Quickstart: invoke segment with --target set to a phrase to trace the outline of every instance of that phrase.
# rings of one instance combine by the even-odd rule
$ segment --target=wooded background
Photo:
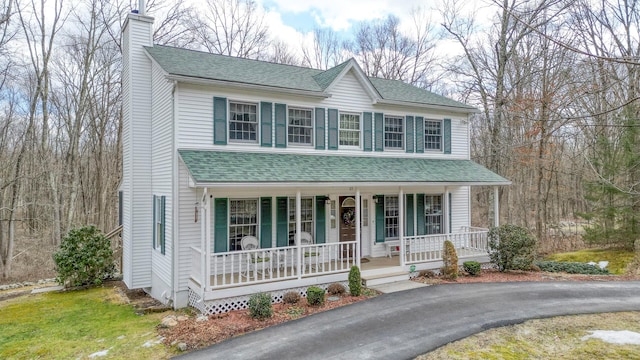
[[[481,111],[470,120],[472,159],[514,182],[500,191],[501,222],[524,225],[543,241],[564,221],[588,220],[587,240],[630,246],[640,233],[640,132],[639,109],[640,11],[636,0],[487,0],[476,5],[490,9],[491,18],[479,18],[464,0],[443,0],[436,9],[414,8],[407,23],[394,16],[356,24],[347,40],[326,27],[314,30],[312,43],[294,47],[276,38],[267,26],[262,8],[250,0],[208,0],[196,9],[180,1],[148,1],[147,14],[155,17],[154,43],[322,69],[331,67],[354,57],[368,76],[398,79],[476,106]],[[13,259],[41,247],[47,257],[71,227],[92,223],[107,233],[117,225],[118,190],[121,174],[121,27],[126,16],[138,3],[121,0],[87,0],[75,2],[59,0],[2,0],[0,19],[0,265],[5,279],[12,277]],[[474,225],[487,226],[492,195],[490,189],[473,189]]]

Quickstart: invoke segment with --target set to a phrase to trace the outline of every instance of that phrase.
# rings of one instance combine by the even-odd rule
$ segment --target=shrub
[[[324,304],[325,290],[322,289],[318,287],[312,286],[307,289],[307,300],[308,304],[314,306],[318,306]]]
[[[587,263],[571,262],[542,261],[541,261],[534,262],[542,271],[553,272],[564,272],[572,274],[604,275],[609,274],[609,271]]]
[[[507,224],[499,227],[495,227],[491,228],[488,235],[489,239],[489,255],[491,262],[497,266],[499,271],[512,270],[529,270],[534,259],[536,244],[535,238],[531,235],[527,229],[516,225]]]
[[[481,265],[479,262],[475,261],[467,261],[463,263],[463,267],[465,271],[469,274],[473,276],[477,276],[480,275],[481,271]]]
[[[454,246],[452,242],[448,240],[444,241],[443,265],[442,272],[445,277],[455,280],[458,276],[458,259],[456,251]]]
[[[292,291],[288,292],[283,295],[283,302],[289,304],[295,304],[299,302],[300,300],[300,294],[296,292]]]
[[[85,226],[83,227],[71,229],[61,242],[59,250],[52,255],[55,263],[58,274],[56,279],[59,283],[74,286],[78,286],[92,284],[99,285],[106,279],[111,278],[115,271],[114,257],[110,241],[94,226]]]
[[[336,283],[329,285],[327,291],[329,294],[336,295],[340,295],[345,293],[346,291],[345,287],[342,284]]]
[[[348,278],[349,284],[349,291],[352,296],[360,296],[362,291],[362,282],[359,268],[356,266],[352,266],[350,270]]]
[[[249,312],[249,316],[252,318],[261,320],[263,319],[270,318],[273,314],[271,295],[267,293],[254,293],[250,298],[248,304]]]

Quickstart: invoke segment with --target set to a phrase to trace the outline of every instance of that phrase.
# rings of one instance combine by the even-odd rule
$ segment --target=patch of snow
[[[591,331],[591,335],[586,335],[580,339],[584,341],[593,338],[599,339],[606,342],[614,344],[619,344],[623,345],[625,344],[640,345],[640,333],[625,330],[621,331],[601,330],[597,330]]]
[[[124,335],[119,336],[117,338],[118,340],[122,340],[126,338]]]
[[[98,357],[102,357],[107,355],[110,348],[105,350],[104,350],[90,354],[88,357],[91,358]]]
[[[145,342],[142,346],[143,347],[151,347],[160,344],[164,339],[164,337],[159,337],[155,340],[149,340]]]
[[[607,261],[599,261],[598,264],[599,268],[604,270],[608,265],[610,263]]]

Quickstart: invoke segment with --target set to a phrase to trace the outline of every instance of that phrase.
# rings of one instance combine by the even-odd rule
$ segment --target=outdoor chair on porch
[[[247,257],[244,258],[248,265],[241,273],[244,277],[250,278],[252,273],[255,277],[264,270],[270,272],[271,272],[271,264],[270,257],[266,256],[261,256],[261,254],[257,252],[249,253],[244,255]],[[241,240],[241,248],[243,251],[248,250],[254,250],[259,249],[259,244],[258,239],[254,236],[244,236]]]
[[[316,270],[316,263],[318,254],[317,249],[313,248],[305,248],[303,251],[304,263],[307,263],[312,270]],[[311,234],[303,231],[304,232],[300,232],[300,242],[302,246],[308,245],[313,245],[313,238]]]

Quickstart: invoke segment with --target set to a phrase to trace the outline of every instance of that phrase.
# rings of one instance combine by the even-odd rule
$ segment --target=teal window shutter
[[[218,253],[221,252],[226,252],[228,248],[228,198],[216,198],[214,202],[214,209],[215,213],[214,218],[215,225],[214,228],[214,252]]]
[[[415,119],[416,127],[415,135],[416,141],[416,153],[424,153],[425,138],[424,129],[424,118],[419,116],[418,115]]]
[[[286,148],[287,144],[287,122],[286,105],[275,103],[275,142],[277,148]]]
[[[377,243],[385,241],[385,225],[384,202],[384,195],[376,195],[377,202],[375,207],[376,211],[375,212],[376,224],[375,229],[376,227],[376,236],[375,238]]]
[[[363,133],[364,151],[372,151],[373,136],[372,112],[363,112]]]
[[[444,153],[447,154],[451,154],[451,119],[444,119],[443,122],[443,143]]]
[[[227,102],[226,98],[218,97],[214,97],[214,125],[214,144],[219,145],[227,145]]]
[[[405,118],[405,130],[406,138],[405,142],[406,150],[407,153],[413,153],[414,151],[414,117],[412,116],[407,115]]]
[[[325,196],[318,196],[315,198],[316,202],[316,211],[315,218],[316,216],[315,229],[315,243],[320,244],[325,243],[326,239],[325,240],[326,234],[326,211]]]
[[[417,194],[416,200],[417,204],[416,216],[417,220],[417,235],[426,235],[425,218],[425,194]]]
[[[266,147],[272,147],[272,102],[261,102],[260,106],[261,128],[261,146]]]
[[[316,143],[315,148],[321,150],[325,149],[325,108],[315,108],[315,140]]]
[[[277,246],[280,247],[289,246],[288,216],[288,197],[276,197],[276,222]]]
[[[375,113],[374,117],[375,125],[375,151],[383,151],[384,147],[384,117],[382,113]]]
[[[338,150],[338,109],[328,109],[328,150]]]
[[[156,224],[157,218],[156,220],[157,213],[156,208],[157,196],[153,194],[152,212],[153,212],[152,216],[153,220],[152,225],[152,248],[156,248],[156,237],[157,235]]]
[[[260,217],[260,248],[272,248],[272,197],[262,197],[260,200],[261,206]]]
[[[166,219],[165,212],[166,196],[161,196],[161,208],[160,212],[161,218],[160,242],[161,250],[161,254],[165,254],[166,233],[165,230]]]
[[[414,201],[413,203],[414,198],[414,194],[406,194],[405,209],[405,236],[414,236]]]
[[[451,227],[452,225],[452,194],[450,191],[448,194],[448,210],[449,224],[448,233],[452,233]]]

